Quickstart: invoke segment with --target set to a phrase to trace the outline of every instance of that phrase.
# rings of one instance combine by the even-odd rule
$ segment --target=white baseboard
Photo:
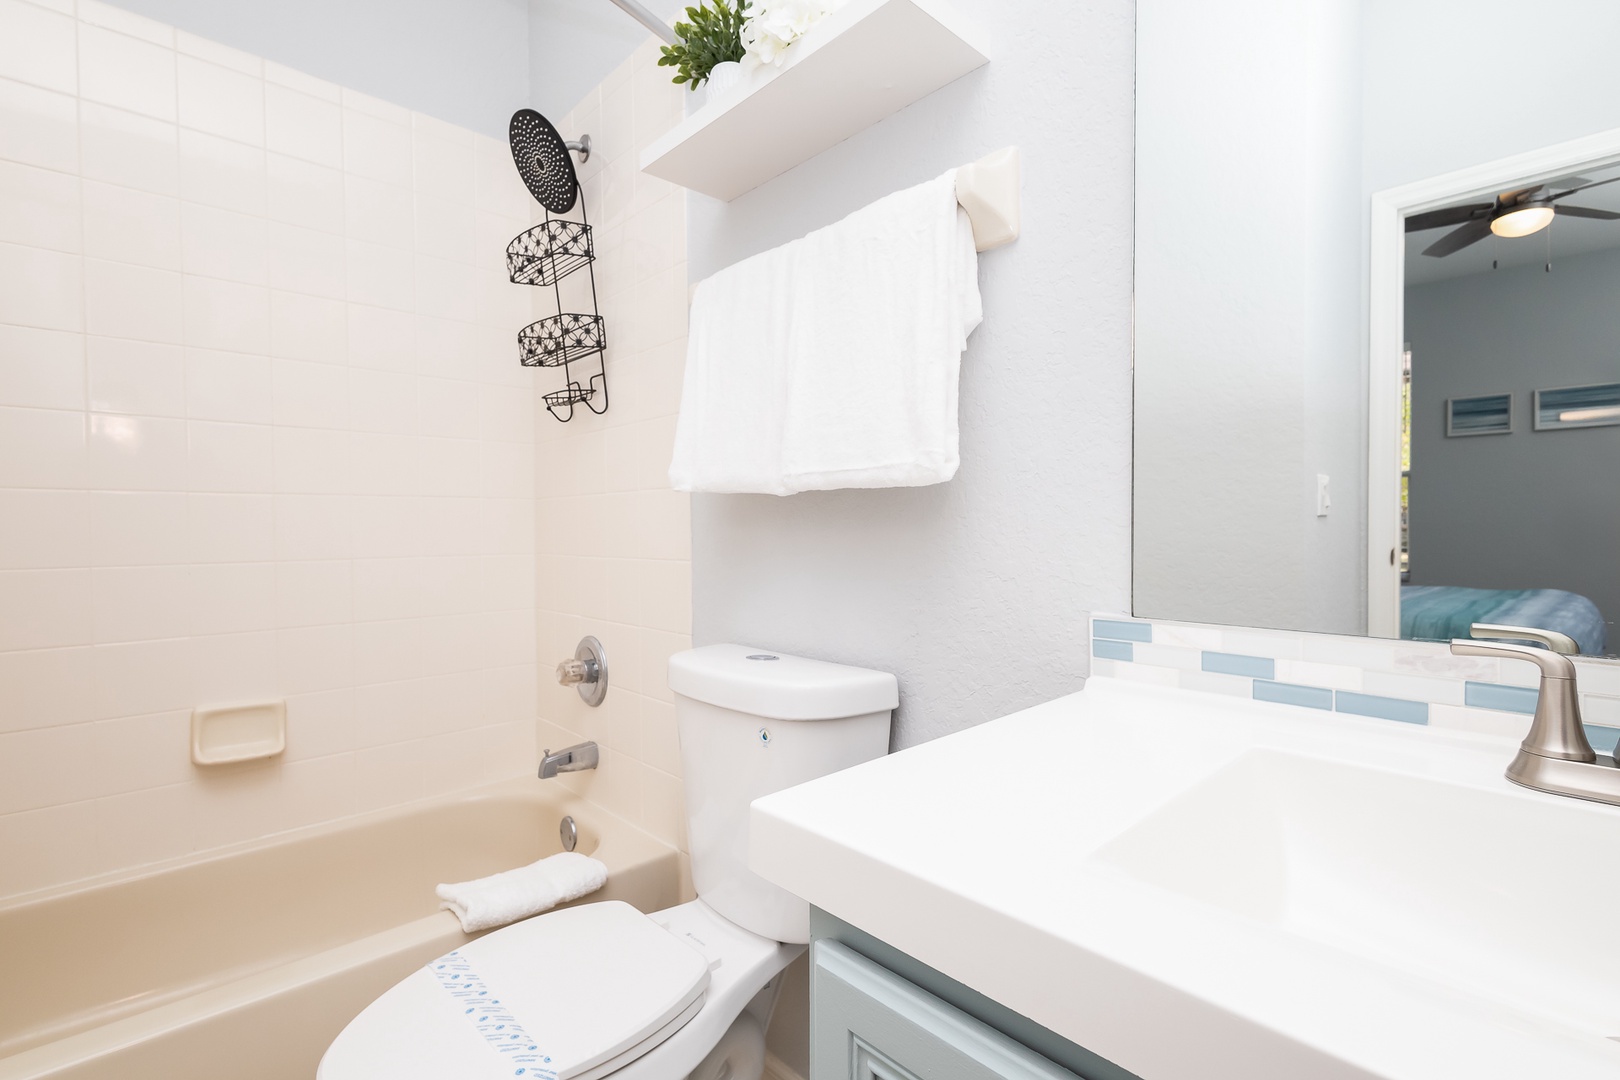
[[[766,1052],[763,1074],[763,1080],[806,1080],[802,1076],[774,1054]]]

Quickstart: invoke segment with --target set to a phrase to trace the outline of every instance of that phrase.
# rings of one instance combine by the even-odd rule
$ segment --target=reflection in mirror
[[[1538,18],[1584,29],[1543,51],[1499,31],[1523,18],[1520,5],[1491,0],[1239,0],[1218,6],[1180,0],[1138,2],[1135,531],[1133,613],[1148,618],[1440,640],[1528,627],[1538,644],[1600,655],[1620,648],[1620,499],[1613,497],[1620,461],[1620,72],[1604,45],[1620,37],[1620,4],[1556,0],[1538,8]]]
[[[1620,499],[1613,498],[1620,453],[1620,193],[1620,169],[1612,166],[1505,189],[1489,200],[1462,203],[1406,218],[1404,333],[1410,376],[1410,410],[1400,613],[1402,637],[1441,639],[1467,636],[1474,622],[1529,626],[1565,635],[1585,654],[1605,654],[1609,622],[1620,610]]]

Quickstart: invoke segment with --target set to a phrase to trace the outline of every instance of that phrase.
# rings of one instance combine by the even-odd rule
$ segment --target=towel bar
[[[1018,148],[1014,146],[1001,149],[958,169],[956,181],[957,200],[967,212],[972,226],[976,250],[982,252],[1010,243],[1018,238],[1020,231],[1020,161]]]
[[[1002,148],[958,169],[956,184],[957,199],[969,215],[977,251],[982,252],[1011,243],[1020,236],[1020,155],[1017,146]],[[688,288],[689,305],[699,282],[690,282]]]

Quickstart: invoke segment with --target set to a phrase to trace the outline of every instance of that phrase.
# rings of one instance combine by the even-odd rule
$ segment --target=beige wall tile
[[[504,245],[526,225],[531,206],[503,144],[90,0],[62,12],[1,0],[0,109],[0,482],[0,519],[17,522],[0,548],[0,898],[529,771],[543,702],[539,666],[599,617],[600,581],[614,575],[599,541],[626,524],[622,505],[537,527],[538,422],[555,447],[570,447],[535,410],[536,377],[511,355],[533,294],[504,280]],[[190,765],[187,727],[194,706],[263,697],[287,699],[290,746],[281,760],[215,771]],[[682,601],[661,578],[654,610],[626,596],[610,636],[633,680],[641,664],[643,624],[677,621]],[[571,564],[566,630],[537,621],[542,536],[602,565]],[[568,715],[635,764],[643,729],[634,693],[597,718]],[[579,510],[603,493],[600,427],[580,426],[597,441],[559,472]],[[667,263],[671,222],[638,224],[648,273]],[[618,436],[617,478],[626,494],[639,486],[640,441]],[[622,208],[635,191],[626,156]]]
[[[539,599],[537,733],[541,743],[555,747],[566,739],[593,738],[604,747],[598,772],[565,777],[567,786],[668,842],[685,847],[676,716],[666,683],[669,653],[689,647],[691,613],[689,500],[668,489],[667,473],[685,346],[684,196],[673,189],[646,184],[635,160],[640,146],[666,128],[682,110],[681,91],[653,66],[651,52],[643,49],[586,98],[559,127],[568,138],[589,131],[593,140],[592,160],[579,170],[597,244],[597,294],[610,329],[607,365],[613,402],[607,414],[559,424],[539,409],[535,410],[535,585]],[[609,651],[611,683],[607,701],[595,711],[583,705],[574,690],[557,687],[549,672],[584,633],[595,634]],[[536,315],[552,310],[537,298]]]
[[[93,875],[104,870],[108,860],[99,827],[103,816],[93,801],[81,801],[52,806],[38,810],[0,815],[0,891],[14,895]]]

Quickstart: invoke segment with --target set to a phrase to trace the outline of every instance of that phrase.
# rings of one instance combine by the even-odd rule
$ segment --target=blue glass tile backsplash
[[[1152,642],[1152,624],[1129,621],[1098,619],[1093,621],[1093,637],[1123,641]]]
[[[1590,724],[1585,724],[1585,729],[1592,746],[1598,753],[1614,755],[1620,740],[1620,728],[1607,727]]]
[[[1256,700],[1406,723],[1522,738],[1537,701],[1537,673],[1531,665],[1489,658],[1453,657],[1444,644],[1147,621],[1118,616],[1092,619],[1092,675],[1250,697]],[[1613,753],[1620,740],[1620,663],[1578,660],[1582,709],[1589,738],[1600,753]]]
[[[1306,686],[1256,679],[1253,686],[1253,698],[1260,700],[1326,710],[1334,709],[1334,692],[1328,688]]]
[[[1275,678],[1275,660],[1268,658],[1210,651],[1202,652],[1201,667],[1202,671],[1243,676],[1264,680],[1271,680]]]
[[[1497,684],[1468,681],[1465,685],[1465,705],[1521,713],[1529,715],[1535,712],[1539,696],[1537,688],[1505,686]]]
[[[1338,690],[1335,694],[1335,711],[1416,724],[1427,724],[1429,720],[1429,703]]]
[[[1116,660],[1133,661],[1133,643],[1129,641],[1122,641],[1102,639],[1093,639],[1092,652],[1094,657]]]

